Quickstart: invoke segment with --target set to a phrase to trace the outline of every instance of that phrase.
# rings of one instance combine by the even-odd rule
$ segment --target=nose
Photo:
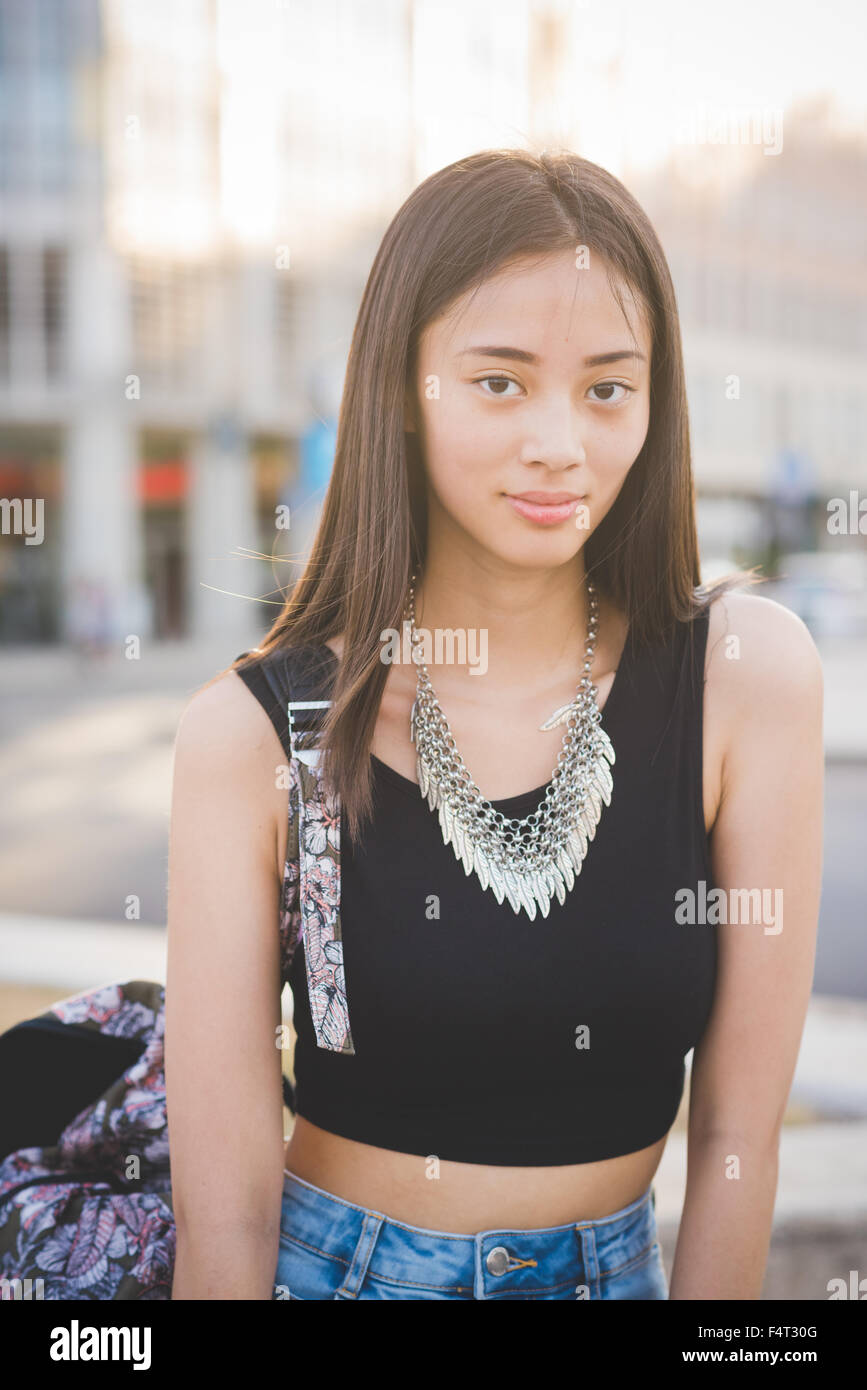
[[[586,454],[583,439],[583,426],[580,413],[569,399],[542,404],[533,418],[533,428],[528,429],[520,454],[521,462],[529,464],[543,461],[549,468],[561,471],[586,462]]]

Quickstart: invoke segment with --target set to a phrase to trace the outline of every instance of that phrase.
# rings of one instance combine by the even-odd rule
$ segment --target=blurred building
[[[0,537],[0,641],[53,641],[72,635],[91,596],[110,609],[112,634],[150,633],[158,637],[250,633],[252,594],[277,605],[302,545],[275,521],[279,504],[300,499],[296,536],[308,542],[320,497],[303,489],[300,442],[319,424],[332,440],[345,360],[358,301],[384,223],[411,187],[408,53],[412,29],[403,0],[381,0],[378,26],[358,7],[331,0],[312,9],[295,0],[221,7],[213,0],[132,4],[119,0],[0,0],[0,498],[44,498],[44,540],[29,546],[20,533]],[[267,606],[255,614],[264,626],[278,609]],[[319,449],[319,493],[328,480]],[[357,119],[346,121],[346,100],[353,102]]]
[[[766,156],[760,148],[735,150],[742,177],[724,184],[695,176],[713,165],[713,148],[682,152],[650,179],[630,181],[659,233],[672,270],[682,323],[700,520],[705,552],[729,559],[761,558],[772,567],[782,553],[817,550],[865,554],[865,537],[828,535],[828,500],[858,488],[867,496],[867,403],[864,369],[867,341],[867,140],[834,135],[824,101],[786,112],[782,153]]]

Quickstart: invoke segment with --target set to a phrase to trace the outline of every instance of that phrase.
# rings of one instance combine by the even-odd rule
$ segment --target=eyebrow
[[[482,345],[463,349],[457,356],[471,355],[488,356],[519,361],[538,366],[541,360],[535,353],[513,347]],[[584,367],[590,367],[604,365],[626,359],[647,361],[643,353],[632,350],[617,350],[606,353],[593,355],[584,359]]]

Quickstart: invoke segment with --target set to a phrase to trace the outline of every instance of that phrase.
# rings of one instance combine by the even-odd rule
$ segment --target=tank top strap
[[[709,852],[705,830],[703,798],[703,769],[705,661],[708,640],[710,611],[708,605],[689,623],[684,625],[682,664],[683,679],[678,687],[677,698],[679,716],[682,720],[691,768],[691,780],[693,796],[696,806],[696,831],[706,857]]]
[[[633,668],[634,684],[628,685],[632,696],[619,729],[620,742],[614,744],[623,755],[621,766],[630,763],[646,767],[647,775],[630,786],[629,795],[649,813],[664,814],[680,839],[682,852],[693,862],[702,862],[706,877],[710,880],[709,847],[705,828],[703,784],[703,705],[705,656],[709,626],[709,610],[705,608],[689,621],[679,622],[665,640],[642,648]],[[650,780],[659,768],[665,768],[664,806],[650,800],[660,795]]]
[[[337,659],[331,649],[324,645],[304,645],[274,650],[263,657],[257,649],[239,654],[243,664],[237,671],[266,710],[289,760],[296,756],[311,765],[323,710],[329,705]]]
[[[620,768],[635,760],[657,766],[659,759],[687,755],[694,767],[701,757],[703,676],[708,627],[708,612],[706,608],[690,621],[676,623],[665,637],[652,642],[636,643],[630,634],[612,692],[603,709],[603,722],[613,740]]]
[[[684,726],[693,737],[700,731],[703,699],[705,657],[709,627],[709,609],[705,608],[690,621],[678,625],[677,639],[672,643],[675,668],[674,704],[678,714],[683,720]]]

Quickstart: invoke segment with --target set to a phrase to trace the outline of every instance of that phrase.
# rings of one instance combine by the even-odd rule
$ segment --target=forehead
[[[422,335],[422,345],[433,351],[457,352],[470,345],[517,345],[543,356],[559,350],[586,351],[586,355],[631,345],[634,338],[649,360],[650,333],[646,308],[629,284],[608,268],[602,256],[590,251],[588,266],[576,266],[576,252],[568,250],[533,258],[522,258],[500,268],[477,287],[462,294],[440,317],[427,326]],[[620,307],[609,279],[609,274],[623,301]]]

